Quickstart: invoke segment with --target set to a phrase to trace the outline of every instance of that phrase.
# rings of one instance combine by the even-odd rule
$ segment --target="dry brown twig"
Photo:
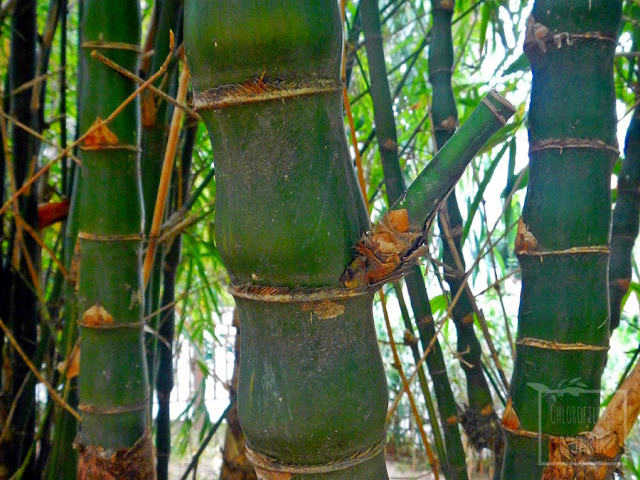
[[[166,200],[168,193],[172,170],[178,143],[181,124],[184,114],[182,110],[176,108],[174,110],[162,168],[161,176],[157,194],[151,228],[149,234],[149,242],[143,266],[143,284],[146,288],[149,280],[154,260],[156,247],[164,213]],[[183,61],[183,67],[180,78],[177,99],[178,103],[184,104],[186,98],[187,88],[190,77],[190,73],[186,61]]]
[[[55,402],[57,403],[66,410],[80,422],[81,418],[78,412],[71,407],[46,380],[40,373],[27,356],[13,336],[11,332],[0,317],[0,328],[4,331],[5,335],[13,347],[28,367],[39,382],[43,384]]]

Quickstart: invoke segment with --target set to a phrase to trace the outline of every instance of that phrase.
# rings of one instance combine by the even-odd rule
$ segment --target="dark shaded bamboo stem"
[[[370,91],[374,105],[375,129],[384,172],[386,191],[389,205],[395,203],[406,190],[399,162],[396,128],[392,105],[392,100],[384,57],[380,19],[377,0],[361,0],[361,17],[370,72]],[[437,342],[433,350],[427,358],[427,363],[434,385],[440,414],[446,449],[446,457],[440,460],[447,478],[454,479],[466,479],[466,471],[465,456],[458,428],[457,415],[457,406],[453,397],[439,343]],[[423,348],[427,346],[435,334],[432,321],[425,320],[431,317],[430,303],[419,268],[414,268],[407,278],[407,284],[416,322],[419,330]]]
[[[227,429],[225,435],[224,446],[222,451],[223,463],[220,474],[220,480],[256,480],[257,477],[253,465],[246,456],[246,440],[239,421],[237,407],[235,403],[228,412],[227,417]],[[231,402],[237,396],[241,351],[241,332],[239,320],[239,315],[234,311],[233,324],[236,329],[235,345],[234,346],[235,356],[234,367],[231,381],[229,385],[229,394]]]
[[[466,269],[461,247],[462,229],[463,224],[454,189],[444,204],[438,217],[438,221],[443,238],[443,249],[444,277],[450,289],[451,297],[455,297],[460,289],[467,290],[460,297],[453,309],[452,316],[457,332],[457,350],[467,382],[467,399],[469,403],[462,415],[461,422],[474,448],[478,450],[488,447],[497,453],[496,465],[501,466],[504,441],[499,421],[494,411],[491,393],[481,367],[481,347],[474,330],[474,308],[472,294],[466,283],[461,281]],[[429,80],[433,87],[431,113],[436,149],[442,148],[456,130],[458,122],[457,108],[451,81],[454,65],[453,39],[451,30],[454,2],[442,0],[432,0],[432,15],[433,23],[429,53]]]
[[[173,378],[173,344],[175,332],[175,291],[177,271],[179,267],[182,242],[180,233],[178,234],[164,255],[163,266],[163,286],[162,307],[166,308],[162,314],[158,329],[158,334],[164,341],[158,343],[158,369],[156,383],[158,406],[156,442],[157,454],[157,474],[158,480],[166,480],[168,476],[168,471],[171,448],[170,396],[174,385]],[[177,210],[184,201],[188,191],[190,170],[193,151],[198,124],[192,121],[185,131],[180,166],[182,173],[181,177],[174,175],[174,185],[173,192],[174,202],[173,211]],[[178,178],[182,178],[183,184],[178,189]],[[182,199],[178,195],[178,191],[182,191]]]
[[[613,213],[611,239],[611,256],[609,262],[609,285],[611,322],[610,327],[612,331],[619,326],[621,314],[621,303],[629,288],[632,274],[632,251],[639,231],[640,211],[640,107],[636,107],[627,131],[625,142],[625,156],[622,167],[618,175],[618,184],[616,205]]]
[[[10,292],[8,321],[15,337],[29,359],[33,359],[37,347],[38,299],[30,283],[29,262],[33,265],[39,265],[39,248],[31,236],[21,234],[22,230],[13,225],[11,246],[8,261],[18,260],[19,264],[10,268],[8,288]],[[30,446],[34,440],[35,418],[35,382],[32,376],[21,389],[30,370],[12,348],[10,354],[12,376],[10,403],[18,401],[22,408],[17,409],[10,426],[12,434],[8,447],[7,465],[10,476],[24,463]],[[11,54],[9,67],[10,91],[35,78],[36,44],[36,0],[26,0],[15,5],[11,25]],[[12,138],[13,173],[16,187],[20,187],[26,179],[31,168],[35,168],[37,163],[36,144],[33,137],[20,128],[14,128]],[[38,122],[30,106],[32,88],[28,88],[10,97],[11,114],[19,121],[32,127]],[[36,189],[32,188],[27,194],[18,200],[19,214],[26,223],[37,230],[37,206]],[[34,461],[29,461],[24,470],[26,476],[35,476]],[[22,252],[17,257],[14,248]]]

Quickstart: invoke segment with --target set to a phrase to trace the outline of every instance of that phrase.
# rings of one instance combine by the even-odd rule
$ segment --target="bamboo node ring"
[[[353,466],[361,464],[379,455],[384,450],[385,441],[384,436],[374,444],[351,455],[322,465],[295,465],[282,463],[273,458],[251,449],[248,445],[246,448],[246,455],[256,468],[270,472],[289,474],[318,474],[329,473],[349,468]]]
[[[144,240],[144,236],[141,234],[119,234],[103,235],[80,231],[78,234],[78,239],[94,241],[101,242],[117,242],[136,241],[140,241]]]
[[[609,350],[609,346],[602,346],[579,343],[574,343],[568,344],[533,338],[523,338],[516,341],[516,345],[544,349],[559,351],[592,351],[605,352]]]

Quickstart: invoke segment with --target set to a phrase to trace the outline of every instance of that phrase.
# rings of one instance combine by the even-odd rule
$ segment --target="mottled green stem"
[[[222,0],[189,0],[185,7],[185,47],[194,81],[194,103],[208,129],[216,161],[216,243],[235,285],[231,290],[236,299],[243,330],[243,350],[238,397],[239,418],[247,439],[248,453],[261,477],[290,479],[359,480],[388,479],[382,450],[387,400],[387,389],[372,318],[372,292],[351,292],[341,285],[340,276],[353,257],[353,248],[370,224],[349,156],[342,116],[342,86],[340,79],[342,32],[338,3],[333,0],[244,0],[230,3]]]
[[[525,51],[531,63],[533,78],[529,115],[530,173],[528,189],[515,247],[522,271],[522,289],[516,346],[516,356],[508,404],[503,419],[507,432],[507,444],[502,479],[574,479],[568,444],[580,433],[591,430],[596,422],[600,403],[601,376],[606,359],[609,331],[608,266],[611,211],[610,177],[613,163],[618,157],[613,61],[622,2],[613,0],[536,0],[528,23]],[[547,458],[554,462],[545,469]]]
[[[414,225],[423,225],[434,215],[437,208],[451,189],[454,182],[449,179],[459,179],[466,166],[496,132],[505,125],[507,120],[515,113],[515,108],[495,91],[491,91],[481,102],[467,120],[450,139],[445,143],[427,166],[410,186],[407,191],[391,208],[395,210],[406,208],[408,212],[410,223]]]
[[[141,283],[140,257],[142,244],[142,213],[138,138],[139,104],[129,103],[113,121],[85,139],[80,147],[81,177],[78,201],[79,251],[78,307],[81,344],[79,391],[82,425],[77,441],[79,452],[79,479],[110,478],[155,479],[155,463],[149,429],[149,389],[143,343],[143,289]],[[135,70],[140,40],[140,14],[138,0],[104,2],[100,0],[87,0],[84,4],[80,61],[87,74],[79,88],[82,104],[79,122],[81,132],[87,131],[97,118],[105,118],[136,89],[134,83],[90,56],[94,48],[129,70]]]

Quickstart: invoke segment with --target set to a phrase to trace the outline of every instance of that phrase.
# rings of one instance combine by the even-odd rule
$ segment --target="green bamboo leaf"
[[[530,70],[531,66],[528,57],[523,53],[515,60],[502,72],[502,77],[507,76],[519,72],[525,72]]]
[[[476,214],[485,192],[501,159],[509,146],[509,144],[505,144],[503,147],[493,160],[485,172],[482,180],[479,186],[475,196],[470,206],[463,229],[462,242],[464,244]]]
[[[490,2],[486,2],[482,7],[481,12],[481,17],[480,22],[478,27],[479,31],[479,42],[478,42],[481,55],[484,51],[488,26],[491,15],[491,11],[493,7]]]

